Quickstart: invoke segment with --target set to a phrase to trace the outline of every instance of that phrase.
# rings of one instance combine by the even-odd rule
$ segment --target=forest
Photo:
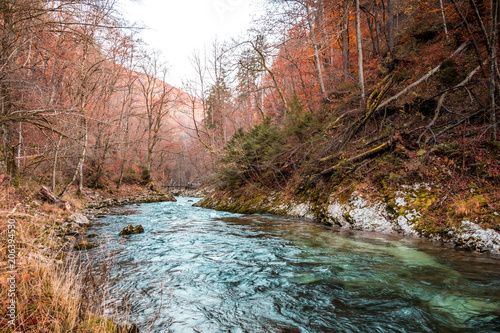
[[[474,153],[467,165],[487,165],[488,172],[495,173],[494,152],[497,138],[496,95],[498,89],[497,48],[497,5],[495,1],[269,1],[266,14],[258,20],[245,39],[213,42],[209,49],[193,53],[191,62],[198,76],[187,79],[183,87],[177,88],[168,84],[168,69],[160,53],[148,50],[135,35],[140,28],[124,20],[117,11],[115,1],[5,1],[2,6],[2,112],[1,121],[2,137],[1,172],[11,184],[16,185],[27,177],[49,186],[61,196],[75,183],[79,189],[120,187],[123,182],[145,184],[152,180],[162,185],[198,182],[214,167],[230,182],[257,182],[270,186],[286,186],[293,175],[331,175],[338,164],[364,161],[381,150],[397,150],[403,159],[453,141],[458,152],[468,146],[481,150]]]
[[[403,186],[431,183],[433,190],[415,203],[428,219],[419,227],[429,232],[439,232],[465,217],[484,227],[500,230],[500,144],[498,140],[500,75],[498,64],[500,0],[267,0],[264,15],[257,18],[244,37],[214,41],[203,50],[194,51],[190,59],[194,75],[187,77],[180,88],[169,84],[168,64],[160,52],[151,50],[139,37],[142,26],[124,19],[116,0],[0,0],[0,182],[2,215],[22,211],[18,203],[31,200],[43,184],[63,200],[79,201],[92,191],[114,195],[123,187],[135,189],[193,185],[240,197],[254,198],[275,192],[314,201],[318,217],[332,194],[342,199],[358,191],[382,198],[389,208],[394,206],[394,192]],[[6,238],[7,224],[0,229]],[[35,226],[29,231],[36,237]]]
[[[491,1],[272,1],[267,14],[244,40],[234,40],[218,50],[215,44],[212,50],[213,68],[220,72],[206,94],[198,94],[205,116],[194,128],[203,145],[209,148],[215,162],[211,183],[225,200],[228,193],[241,203],[257,206],[256,202],[267,201],[277,192],[288,198],[297,198],[311,202],[316,220],[321,220],[332,196],[345,201],[355,191],[383,199],[390,214],[397,216],[404,211],[394,208],[395,193],[402,188],[422,184],[433,189],[427,193],[419,193],[414,208],[427,216],[418,228],[427,233],[443,232],[468,217],[486,227],[499,229],[498,208],[499,160],[497,101],[499,72],[497,68],[498,24],[498,2]],[[222,206],[233,210],[246,212],[245,208]],[[246,110],[248,122],[244,122],[245,117],[240,110]],[[202,76],[197,85],[203,89]]]
[[[2,138],[2,173],[6,176],[5,180],[16,186],[26,177],[49,186],[62,197],[73,184],[77,185],[80,192],[85,187],[98,188],[119,187],[124,183],[148,183],[153,171],[155,179],[162,182],[171,177],[176,164],[184,163],[182,153],[183,145],[187,144],[177,129],[186,119],[182,112],[187,100],[184,91],[167,84],[167,66],[159,53],[146,51],[145,45],[134,37],[139,29],[121,19],[114,1],[4,1],[2,5],[2,114],[1,118]],[[193,160],[198,156],[190,155]]]

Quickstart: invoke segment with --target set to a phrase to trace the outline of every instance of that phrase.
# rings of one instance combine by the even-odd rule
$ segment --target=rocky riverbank
[[[60,332],[64,331],[101,332],[139,332],[135,326],[118,325],[104,318],[102,286],[105,282],[106,267],[113,263],[106,261],[105,255],[97,260],[96,265],[82,266],[75,251],[83,251],[99,245],[98,235],[89,233],[89,229],[97,218],[110,214],[123,214],[129,208],[119,208],[126,205],[175,200],[172,194],[147,189],[134,185],[124,185],[119,190],[112,188],[105,190],[83,189],[82,193],[78,193],[76,188],[70,189],[61,199],[49,188],[36,183],[27,183],[17,187],[4,183],[0,188],[0,220],[10,223],[0,223],[0,237],[7,245],[8,234],[15,242],[15,264],[17,287],[16,291],[17,307],[17,324],[14,331],[35,331]],[[0,271],[8,272],[13,266],[12,253],[0,251]],[[0,274],[0,298],[8,299],[8,287],[7,274]],[[7,312],[0,308],[0,318],[7,318]],[[94,274],[97,269],[103,269],[104,274]]]
[[[395,233],[410,237],[424,237],[436,242],[446,243],[460,250],[475,251],[489,254],[500,258],[500,225],[493,228],[483,228],[473,221],[466,219],[458,219],[454,221],[449,221],[445,224],[439,223],[426,211],[425,207],[435,200],[433,187],[425,184],[404,187],[394,193],[381,195],[367,189],[354,191],[349,194],[339,195],[335,193],[325,196],[325,200],[316,200],[309,198],[302,198],[282,192],[267,193],[260,191],[247,191],[237,194],[233,194],[226,192],[214,192],[198,202],[197,206],[240,213],[249,213],[272,214],[281,216],[314,220],[329,225],[358,230],[363,230],[384,233]],[[499,212],[493,211],[491,215],[498,216]]]
[[[171,192],[174,196],[185,197],[203,198],[204,197],[211,192],[205,189],[176,189]]]
[[[82,213],[91,219],[102,217],[106,215],[113,214],[111,208],[121,207],[129,205],[160,202],[171,201],[176,201],[176,200],[173,194],[169,192],[164,192],[152,190],[146,190],[136,194],[122,198],[104,198],[97,196],[91,196],[90,199],[93,200],[86,203]]]
[[[43,232],[38,238],[36,243],[41,253],[62,263],[68,251],[75,250],[87,250],[97,246],[97,242],[94,241],[97,235],[93,234],[88,234],[88,229],[91,225],[93,221],[111,214],[121,214],[128,213],[116,208],[137,204],[170,201],[176,201],[172,193],[150,190],[141,190],[124,197],[119,197],[87,190],[82,200],[78,205],[84,207],[68,216],[68,214],[62,215],[62,220],[57,220],[50,224],[45,224]]]

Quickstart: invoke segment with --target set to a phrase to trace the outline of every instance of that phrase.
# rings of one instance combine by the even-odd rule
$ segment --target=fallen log
[[[39,192],[40,196],[42,200],[51,204],[54,204],[63,209],[68,211],[72,211],[74,208],[73,204],[69,202],[62,199],[56,195],[46,186],[42,186],[42,187]]]
[[[376,106],[373,111],[377,111],[388,105],[391,102],[395,100],[409,92],[413,88],[428,79],[435,73],[440,69],[444,61],[432,69],[418,80],[414,82],[401,91],[397,94],[393,96],[381,103]],[[463,42],[457,50],[446,59],[444,60],[452,59],[467,47],[468,43],[467,42]]]
[[[393,143],[392,139],[368,151],[362,153],[356,156],[347,159],[347,161],[353,163],[373,156],[381,153],[384,152],[392,147]],[[324,170],[321,173],[322,176],[327,175],[332,173],[342,164],[340,163],[339,163],[334,166]]]

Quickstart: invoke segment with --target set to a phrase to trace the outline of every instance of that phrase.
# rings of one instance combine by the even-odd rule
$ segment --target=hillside
[[[367,26],[361,26],[364,46],[363,78],[360,67],[353,75],[365,81],[353,81],[351,76],[337,76],[343,67],[342,57],[316,62],[306,62],[306,56],[314,60],[315,49],[340,48],[336,41],[330,41],[321,35],[329,29],[328,20],[335,22],[336,5],[329,2],[311,4],[301,18],[306,24],[313,15],[319,15],[324,24],[301,32],[302,26],[298,25],[287,31],[287,42],[277,47],[278,56],[268,72],[273,74],[275,86],[272,99],[267,100],[268,114],[261,123],[246,131],[240,130],[228,142],[216,168],[213,183],[219,191],[205,201],[205,206],[242,212],[262,212],[311,218],[332,225],[389,232],[399,232],[412,236],[425,236],[451,242],[463,249],[499,252],[498,244],[488,249],[453,238],[455,231],[465,229],[462,221],[470,221],[492,232],[497,238],[500,230],[500,146],[498,142],[496,97],[498,92],[496,66],[497,58],[493,48],[498,43],[495,30],[491,28],[496,19],[487,3],[448,3],[441,12],[437,3],[406,1],[397,5],[395,13],[399,23],[393,47],[387,37],[376,38],[370,17],[386,17],[387,11],[377,2],[361,2],[361,11],[368,15]],[[364,200],[362,206],[375,207],[379,217],[388,223],[380,226],[360,225],[353,216],[359,198]],[[318,69],[323,66],[323,73],[333,72],[334,79],[318,79]],[[308,35],[318,39],[316,44],[302,38]],[[344,44],[351,60],[354,56],[349,44]],[[333,19],[320,16],[331,10]],[[405,226],[396,222],[402,218],[406,219]],[[374,49],[368,52],[369,39]],[[353,9],[348,17],[357,15]],[[296,63],[295,69],[286,63]]]

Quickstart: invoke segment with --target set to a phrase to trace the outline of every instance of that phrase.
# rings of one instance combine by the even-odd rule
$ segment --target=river
[[[500,332],[500,261],[481,254],[460,252],[423,240],[330,228],[310,222],[258,215],[241,215],[193,207],[194,198],[177,198],[179,202],[165,202],[128,207],[138,214],[110,216],[99,220],[91,231],[99,234],[103,245],[91,251],[96,254],[106,249],[113,251],[115,263],[111,270],[106,306],[120,309],[120,314],[107,313],[121,321],[136,322],[143,332],[407,332]],[[141,224],[146,231],[142,234],[118,237],[118,233],[128,224]]]

